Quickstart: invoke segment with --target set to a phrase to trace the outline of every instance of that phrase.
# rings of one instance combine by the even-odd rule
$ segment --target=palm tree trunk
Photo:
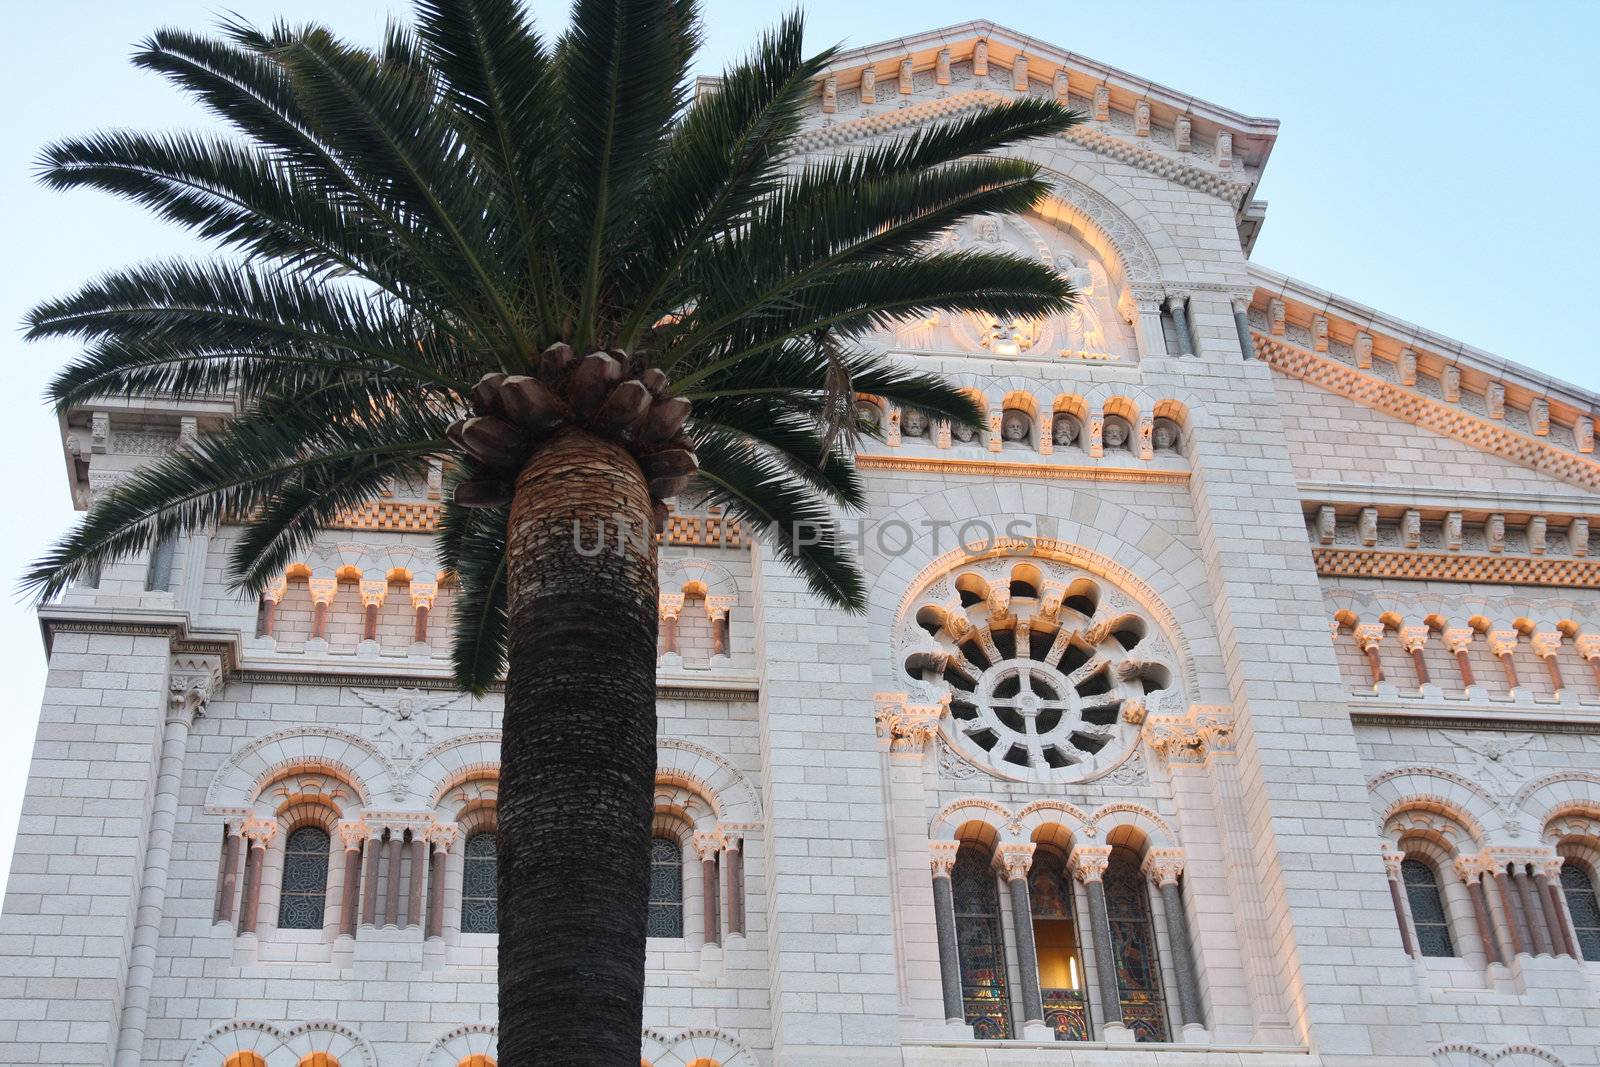
[[[519,474],[509,521],[508,574],[509,651],[498,819],[499,1063],[504,1067],[635,1067],[639,1062],[656,736],[655,693],[657,570],[650,495],[638,464],[622,447],[578,430],[566,430],[546,445]]]

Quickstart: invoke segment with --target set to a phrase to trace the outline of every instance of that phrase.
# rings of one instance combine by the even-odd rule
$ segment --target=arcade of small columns
[[[1519,955],[1564,957],[1583,960],[1570,911],[1559,879],[1565,858],[1549,848],[1491,846],[1477,853],[1455,857],[1450,866],[1464,886],[1474,921],[1466,932],[1448,924],[1452,937],[1463,937],[1466,958],[1478,957],[1482,964],[1508,964]],[[1416,959],[1423,956],[1401,872],[1408,853],[1385,841],[1383,853],[1390,892],[1405,951]]]
[[[1089,905],[1089,930],[1094,950],[1101,1025],[1109,1036],[1126,1035],[1122,1014],[1103,880],[1114,849],[1108,845],[1076,845],[1067,859],[1074,876],[1084,885]],[[1184,868],[1184,852],[1175,848],[1149,848],[1140,866],[1162,898],[1177,984],[1180,1027],[1204,1026],[1197,975],[1179,882]],[[1045,1028],[1045,1014],[1038,970],[1028,878],[1036,843],[1002,843],[995,847],[995,865],[1007,885],[1021,977],[1020,1002],[1024,1034]],[[963,842],[959,840],[931,840],[929,846],[944,1010],[947,1023],[964,1024],[965,1020],[951,873]]]
[[[712,831],[694,831],[691,841],[701,868],[703,945],[721,945],[724,931],[723,901],[726,900],[726,935],[744,937],[746,926],[742,830],[719,827]]]
[[[711,657],[715,660],[728,657],[730,648],[730,628],[729,613],[737,604],[737,595],[706,595],[701,587],[700,591],[686,585],[685,591],[675,593],[663,592],[659,594],[658,608],[659,628],[659,646],[658,659],[665,665],[682,665],[679,625],[687,598],[702,600],[711,631]]]
[[[1542,666],[1543,679],[1536,684],[1559,700],[1573,685],[1561,663],[1568,660],[1568,669],[1586,670],[1593,680],[1592,692],[1600,694],[1600,632],[1580,632],[1576,624],[1564,621],[1551,629],[1541,629],[1524,619],[1502,627],[1476,617],[1464,626],[1452,626],[1432,618],[1424,624],[1406,625],[1396,616],[1386,614],[1380,622],[1362,622],[1350,611],[1339,611],[1330,622],[1330,631],[1336,643],[1347,634],[1363,655],[1373,689],[1394,681],[1391,669],[1385,667],[1383,652],[1390,642],[1396,643],[1410,661],[1414,676],[1407,680],[1420,689],[1425,686],[1445,687],[1458,679],[1461,690],[1487,690],[1494,680],[1483,677],[1473,662],[1475,652],[1486,648],[1498,666],[1505,693],[1528,695],[1536,682],[1517,667],[1530,653]],[[1436,640],[1449,653],[1457,678],[1438,677],[1428,662],[1427,652]]]
[[[406,581],[414,617],[412,639],[414,643],[427,643],[429,636],[429,617],[439,593],[439,582],[434,580],[418,580],[402,574],[378,580],[363,579],[356,571],[354,576],[363,610],[362,641],[377,641],[380,612],[390,592],[392,578]],[[313,607],[310,640],[327,640],[329,616],[338,593],[342,578],[348,579],[347,568],[334,577],[313,577],[307,572],[287,572],[262,591],[255,636],[261,638],[276,638],[278,609],[288,591],[290,577],[305,577]]]

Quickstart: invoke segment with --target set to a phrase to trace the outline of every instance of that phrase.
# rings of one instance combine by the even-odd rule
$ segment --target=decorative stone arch
[[[663,560],[659,572],[660,590],[666,593],[683,593],[692,585],[699,586],[695,591],[706,597],[717,596],[737,596],[739,592],[737,581],[726,568],[710,560],[695,556]]]
[[[356,793],[360,806],[369,806],[373,797],[392,792],[395,774],[392,764],[365,738],[333,727],[305,726],[274,731],[247,744],[226,762],[213,779],[207,791],[205,809],[209,815],[245,815],[269,784],[284,774],[301,769],[315,770],[345,780]]]
[[[1043,835],[1054,839],[1064,835],[1074,842],[1080,842],[1093,835],[1092,818],[1081,809],[1064,800],[1051,798],[1032,802],[1022,807],[1015,817],[1014,822],[1020,829],[1020,836],[1028,840],[1037,840]]]
[[[946,548],[958,536],[961,522],[976,517],[988,522],[998,536],[1014,518],[1030,521],[1035,532],[1026,539],[997,537],[987,555],[1038,555],[1068,563],[1104,579],[1140,605],[1171,639],[1178,676],[1169,692],[1186,706],[1205,702],[1203,694],[1227,692],[1220,651],[1205,605],[1185,577],[1205,574],[1203,562],[1178,540],[1169,538],[1155,556],[1140,547],[1141,539],[1155,528],[1150,520],[1108,500],[1094,500],[1091,511],[1081,511],[1078,493],[1051,483],[986,484],[954,487],[920,497],[904,506],[895,518],[918,532],[946,523],[940,548]],[[911,550],[891,557],[876,549],[870,535],[864,539],[863,564],[867,573],[878,575],[868,594],[868,619],[880,634],[892,635],[897,622],[930,584],[961,563],[982,558],[959,546],[932,557],[926,550],[933,542],[927,535],[914,538]],[[876,657],[883,689],[894,684],[892,655]]]
[[[1583,811],[1591,817],[1600,818],[1600,775],[1582,771],[1563,771],[1547,775],[1525,785],[1515,797],[1516,807],[1541,834],[1547,837],[1552,823],[1564,816]]]
[[[709,748],[687,740],[675,738],[660,738],[657,743],[657,781],[697,786],[706,792],[707,798],[715,807],[718,820],[725,823],[756,824],[763,818],[760,798],[755,788],[731,761]]]
[[[1180,848],[1180,842],[1169,824],[1157,813],[1148,807],[1128,802],[1119,802],[1102,806],[1094,812],[1087,829],[1088,836],[1107,841],[1116,830],[1125,827],[1135,830],[1144,839],[1146,848]]]
[[[757,1067],[757,1062],[750,1050],[736,1039],[724,1031],[706,1028],[697,1028],[670,1034],[659,1030],[647,1029],[642,1032],[641,1049],[641,1061],[653,1067],[687,1067],[708,1061],[722,1067]]]
[[[942,808],[931,820],[929,835],[931,840],[955,841],[962,828],[973,823],[980,823],[990,828],[999,840],[1014,840],[1022,836],[1023,826],[1009,808],[996,801],[979,797],[969,797],[954,801]]]
[[[450,1031],[433,1042],[418,1062],[418,1067],[456,1067],[473,1056],[487,1056],[492,1062],[498,1059],[497,1027],[491,1024],[468,1024]]]
[[[1408,811],[1431,812],[1456,822],[1480,845],[1504,828],[1504,821],[1498,813],[1491,797],[1475,783],[1461,775],[1431,767],[1403,767],[1382,773],[1369,780],[1368,787],[1380,833],[1389,835],[1391,822],[1396,816]]]
[[[1489,1051],[1477,1045],[1461,1042],[1454,1042],[1438,1046],[1431,1055],[1436,1067],[1524,1067],[1566,1067],[1561,1060],[1547,1051],[1536,1046],[1521,1044],[1508,1045],[1496,1051]]]
[[[376,1067],[377,1061],[369,1045],[356,1031],[340,1023],[329,1021],[308,1022],[286,1029],[261,1021],[238,1020],[223,1025],[211,1031],[198,1041],[184,1060],[185,1067],[217,1067],[231,1056],[241,1052],[253,1052],[264,1060],[268,1067],[297,1067],[306,1057],[322,1053],[332,1058],[342,1067]]]
[[[482,731],[450,738],[435,744],[422,753],[408,776],[406,792],[436,809],[449,791],[473,776],[499,776],[501,735],[499,731]]]

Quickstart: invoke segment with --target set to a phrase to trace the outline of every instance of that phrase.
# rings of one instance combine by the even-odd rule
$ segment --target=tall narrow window
[[[497,933],[497,841],[493,832],[482,831],[472,834],[465,841],[462,886],[462,908],[461,929],[463,933]]]
[[[1447,957],[1455,955],[1446,915],[1434,868],[1420,859],[1408,858],[1402,862],[1402,877],[1420,953],[1424,956]]]
[[[1563,865],[1560,872],[1561,884],[1577,936],[1580,954],[1585,960],[1600,961],[1600,904],[1590,872],[1570,858]]]
[[[330,837],[327,832],[316,826],[303,826],[290,834],[286,842],[278,924],[279,929],[319,929],[323,927],[328,873]]]
[[[1139,869],[1138,857],[1128,849],[1118,848],[1113,851],[1103,882],[1123,1020],[1138,1041],[1168,1041],[1168,1031],[1160,980],[1160,969],[1145,880]]]
[[[673,839],[657,837],[652,840],[650,890],[647,932],[649,937],[678,938],[684,936],[683,905],[683,871],[682,846]]]
[[[1054,1031],[1057,1040],[1089,1040],[1092,1034],[1085,994],[1080,950],[1073,911],[1072,883],[1066,873],[1063,859],[1057,852],[1041,850],[1035,853],[1029,875],[1030,903],[1045,1021]]]
[[[951,874],[965,1019],[978,1039],[1005,1039],[1011,1036],[1006,980],[1004,945],[996,879],[987,853],[969,845],[961,848]]]

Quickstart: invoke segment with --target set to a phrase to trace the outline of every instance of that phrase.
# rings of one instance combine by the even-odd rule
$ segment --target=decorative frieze
[[[1522,557],[1479,555],[1445,555],[1440,553],[1354,549],[1317,546],[1312,549],[1313,562],[1319,575],[1326,578],[1375,578],[1412,581],[1430,581],[1587,588],[1600,587],[1600,561],[1538,557]]]

